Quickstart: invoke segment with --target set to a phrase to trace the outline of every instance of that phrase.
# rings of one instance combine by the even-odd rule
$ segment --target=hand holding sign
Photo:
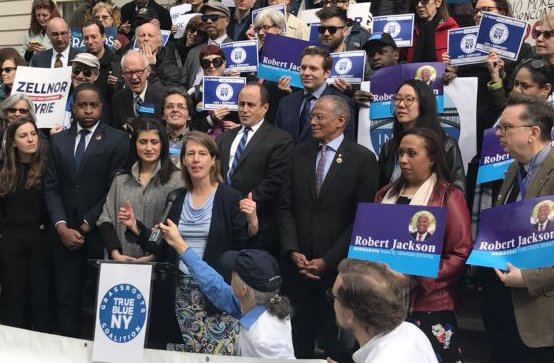
[[[507,263],[507,272],[503,272],[496,268],[495,267],[495,271],[498,277],[503,284],[507,287],[521,288],[525,288],[526,286],[522,276],[521,270],[509,263]]]
[[[501,76],[502,71],[503,73],[504,65],[504,61],[498,56],[496,52],[492,51],[491,51],[488,56],[486,61],[487,67],[489,71],[491,77],[491,81],[495,83],[500,81],[502,77]]]

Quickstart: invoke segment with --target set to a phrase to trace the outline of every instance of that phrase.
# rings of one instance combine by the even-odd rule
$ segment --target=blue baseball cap
[[[266,251],[257,249],[247,249],[239,251],[228,251],[223,254],[221,258],[221,263],[222,267],[230,271],[235,271],[245,283],[254,289],[263,292],[274,292],[279,290],[282,280],[279,265],[276,259]]]

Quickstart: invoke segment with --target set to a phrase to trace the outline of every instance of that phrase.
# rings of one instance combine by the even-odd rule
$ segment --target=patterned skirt
[[[226,355],[238,355],[238,342],[240,329],[238,320],[216,309],[203,294],[198,284],[189,275],[179,278],[177,285],[175,310],[183,338],[184,344],[175,345],[171,348],[175,350],[196,353]]]

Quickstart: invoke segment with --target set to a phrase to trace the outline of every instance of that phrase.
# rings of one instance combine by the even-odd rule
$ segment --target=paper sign
[[[336,78],[341,78],[347,81],[351,84],[360,84],[364,79],[366,59],[366,51],[351,51],[349,52],[331,53],[331,57],[333,60],[333,65],[330,76],[327,80],[328,83],[333,83]]]
[[[400,15],[378,16],[373,18],[373,33],[389,33],[398,47],[410,47],[413,45],[414,23],[414,14],[404,14]]]
[[[225,43],[220,46],[225,55],[226,59],[226,65],[225,72],[232,70],[236,70],[240,72],[254,72],[258,70],[258,45],[256,40],[244,40],[246,41],[241,41]]]
[[[237,111],[238,94],[242,88],[246,85],[246,78],[240,77],[221,77],[205,76],[203,79],[203,106],[205,110],[213,110],[222,107],[227,107],[232,111]]]
[[[348,10],[348,18],[358,23],[367,30],[371,30],[372,28],[373,17],[370,11],[371,2],[363,2],[361,3],[350,3]],[[298,17],[309,25],[313,23],[319,23],[320,21],[316,14],[321,8],[315,9],[308,9],[302,10],[298,13]]]
[[[43,68],[19,66],[17,71],[12,89],[12,94],[22,93],[28,96],[34,103],[38,128],[51,128],[62,123],[65,115],[65,110],[68,96],[71,85],[71,67],[49,68]]]
[[[181,4],[183,5],[174,6],[169,9],[172,21],[172,24],[177,26],[177,31],[174,36],[175,39],[179,39],[183,37],[186,26],[192,17],[200,14],[195,13],[193,14],[188,14],[192,9],[192,4]]]
[[[529,199],[483,210],[481,212],[479,231],[467,263],[473,265],[498,268],[505,270],[508,262],[521,269],[538,268],[554,266],[554,201],[552,196]]]
[[[495,128],[491,128],[484,131],[482,147],[477,178],[477,184],[488,182],[505,178],[505,174],[513,160],[509,154],[505,152],[500,144],[498,137],[495,134]]]
[[[73,27],[70,29],[71,33],[71,47],[78,50],[82,52],[87,52],[83,37],[82,33],[81,28],[77,27]],[[117,27],[108,27],[104,29],[105,33],[105,39],[104,43],[109,49],[113,49],[113,44],[116,39],[117,35]]]
[[[354,224],[353,231],[348,254],[348,258],[352,258],[388,264],[394,270],[405,274],[432,277],[437,277],[441,255],[446,219],[446,207],[436,207],[387,204],[359,203]]]
[[[448,29],[448,54],[450,58],[450,64],[455,65],[472,64],[485,62],[487,58],[487,54],[479,51],[475,49],[479,27],[477,26],[455,29]]]
[[[150,297],[152,265],[112,263],[106,262],[101,264],[98,289],[94,341],[92,356],[92,360],[99,362],[129,363],[142,361],[150,303]]]
[[[501,57],[511,60],[517,60],[520,49],[524,38],[527,25],[525,21],[521,21],[516,19],[501,15],[484,12],[481,19],[475,48],[480,51],[488,53],[494,51]]]

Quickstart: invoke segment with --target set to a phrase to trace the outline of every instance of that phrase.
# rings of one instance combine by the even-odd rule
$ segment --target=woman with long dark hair
[[[28,63],[30,61],[34,53],[43,51],[52,47],[50,40],[46,33],[46,25],[49,20],[56,17],[61,17],[59,10],[56,4],[53,0],[34,0],[32,5],[31,14],[31,20],[29,29],[27,33],[25,33],[21,54]]]
[[[33,117],[23,116],[12,121],[6,131],[6,140],[5,163],[0,172],[0,282],[2,289],[0,304],[0,315],[2,324],[45,332],[50,332],[51,303],[50,305],[51,266],[50,249],[47,236],[49,222],[43,195],[43,182],[46,165],[45,157],[40,150],[41,141]]]
[[[416,276],[398,275],[399,279],[410,289],[410,303],[408,321],[413,322],[427,335],[440,362],[457,362],[462,360],[459,335],[455,310],[457,302],[456,287],[458,281],[465,271],[465,262],[472,247],[471,228],[469,214],[463,192],[448,182],[450,168],[446,162],[442,135],[427,127],[413,127],[406,130],[397,138],[399,163],[401,173],[397,179],[379,190],[375,198],[375,203],[392,204],[402,204],[447,207],[447,216],[439,269],[437,279]]]

